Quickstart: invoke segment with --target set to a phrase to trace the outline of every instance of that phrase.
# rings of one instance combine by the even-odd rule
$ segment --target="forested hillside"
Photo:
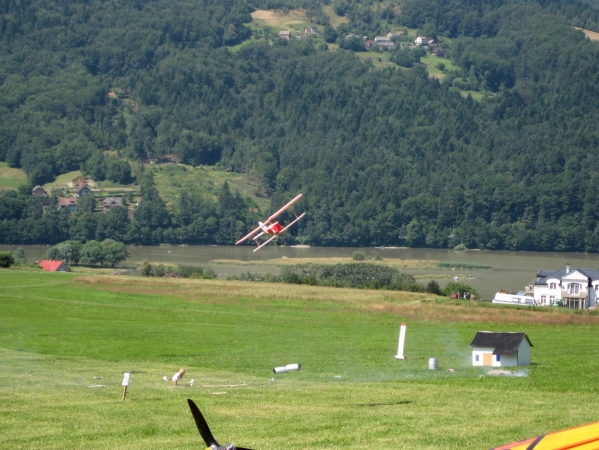
[[[333,10],[348,20],[334,28],[319,3],[287,0],[219,1],[141,0],[135,1],[0,1],[0,160],[24,169],[32,185],[45,183],[62,173],[79,169],[95,179],[124,182],[122,164],[172,154],[188,166],[213,165],[244,174],[258,183],[261,194],[271,197],[273,209],[298,192],[304,192],[307,216],[299,231],[303,241],[315,245],[396,245],[450,247],[462,243],[469,247],[493,249],[599,251],[599,148],[599,48],[573,26],[599,31],[599,14],[591,2],[492,0],[373,2],[335,1]],[[217,201],[186,191],[179,202],[165,207],[148,174],[136,173],[146,194],[133,218],[121,217],[118,227],[120,240],[132,243],[229,243],[257,217],[252,204],[224,188]],[[25,189],[0,194],[0,241],[10,243],[53,243],[70,238],[118,237],[99,230],[99,219],[88,210],[85,220],[47,209]],[[378,69],[345,46],[345,33],[373,36],[407,28],[441,41],[458,69],[432,79],[422,65]],[[291,9],[304,7],[313,23],[339,35],[336,39],[275,39],[276,33],[250,25],[254,9]],[[482,93],[480,101],[463,94],[460,89]]]

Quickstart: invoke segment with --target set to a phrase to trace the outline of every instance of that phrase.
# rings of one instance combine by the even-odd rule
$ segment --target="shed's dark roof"
[[[525,337],[532,348],[532,343],[526,334],[521,332],[493,332],[483,331],[477,333],[470,346],[483,347],[492,347],[495,349],[493,353],[495,355],[511,355],[516,353],[519,346]]]

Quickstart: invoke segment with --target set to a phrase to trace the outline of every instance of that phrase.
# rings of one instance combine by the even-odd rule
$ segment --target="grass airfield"
[[[36,271],[1,270],[0,275],[0,448],[128,448],[204,448],[185,400],[191,397],[201,408],[217,440],[256,449],[357,448],[422,449],[426,448],[481,449],[592,421],[598,418],[599,361],[596,349],[599,314],[554,310],[520,310],[471,302],[452,302],[419,294],[211,280],[147,279],[117,276],[43,273]],[[494,377],[470,366],[470,341],[478,330],[527,331],[533,343],[532,366],[523,368],[527,377]],[[406,361],[395,360],[399,323],[407,321]],[[181,388],[173,388],[161,378],[175,373],[181,366],[188,370]],[[301,362],[301,371],[274,375],[271,367]],[[132,371],[127,400],[121,403],[123,371]],[[429,357],[439,358],[439,371],[427,370]],[[194,387],[184,386],[193,377]]]

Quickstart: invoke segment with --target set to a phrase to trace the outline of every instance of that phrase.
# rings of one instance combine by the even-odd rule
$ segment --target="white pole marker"
[[[405,359],[404,352],[406,329],[407,327],[405,323],[402,323],[400,330],[398,348],[397,355],[394,357],[397,359]]]
[[[125,401],[126,396],[127,392],[127,388],[129,383],[130,373],[126,372],[125,371],[124,376],[122,383],[123,388],[124,387],[123,391],[122,400],[120,401]]]

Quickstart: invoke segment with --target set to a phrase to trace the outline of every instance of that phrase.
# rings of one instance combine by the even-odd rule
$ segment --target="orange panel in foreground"
[[[599,422],[592,423],[573,428],[555,432],[545,435],[494,448],[493,450],[564,450],[570,449],[583,450],[594,450],[599,449]]]

